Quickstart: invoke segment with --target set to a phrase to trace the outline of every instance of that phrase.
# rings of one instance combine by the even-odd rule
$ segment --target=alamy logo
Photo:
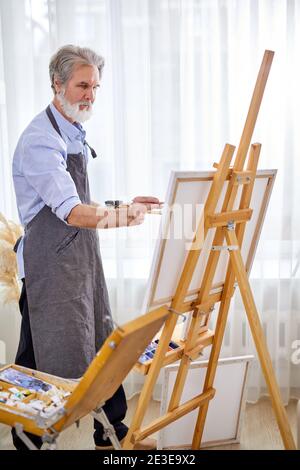
[[[296,365],[300,364],[300,340],[294,340],[292,344],[292,349],[296,350],[292,353],[291,358],[291,362],[295,365]]]

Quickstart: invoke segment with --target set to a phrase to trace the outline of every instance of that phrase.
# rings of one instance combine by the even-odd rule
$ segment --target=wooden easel
[[[253,94],[245,124],[233,166],[229,167],[236,147],[226,144],[219,164],[213,164],[216,169],[204,210],[204,241],[210,229],[216,228],[214,239],[197,300],[192,302],[186,301],[186,296],[201,250],[198,242],[201,238],[200,230],[203,225],[200,223],[194,238],[194,244],[187,256],[176,291],[169,308],[170,314],[164,326],[156,353],[153,359],[129,430],[123,448],[131,450],[136,442],[150,435],[195,409],[199,409],[192,445],[193,449],[199,450],[209,404],[215,393],[213,386],[218,360],[223,339],[231,299],[234,293],[236,279],[238,284],[263,372],[269,391],[285,449],[296,449],[295,444],[282,401],[251,289],[241,253],[241,249],[247,220],[251,218],[252,211],[249,207],[261,148],[261,144],[251,144],[247,166],[245,162],[274,54],[272,51],[265,51]],[[167,413],[143,428],[140,428],[160,370],[170,359],[166,360],[168,347],[179,314],[192,311],[192,317],[186,341],[180,355],[181,360],[177,377]],[[209,344],[213,344],[202,393],[185,403],[180,403],[190,361],[196,358],[200,351]],[[230,257],[224,286],[221,293],[211,294],[212,283],[218,263],[220,252],[224,249],[228,250]],[[205,316],[209,319],[213,306],[220,301],[220,305],[215,332],[209,332],[208,328],[201,327],[200,320]],[[221,212],[214,213],[225,182],[229,181]],[[238,211],[233,209],[239,186],[243,187]],[[174,355],[173,361],[179,358]]]

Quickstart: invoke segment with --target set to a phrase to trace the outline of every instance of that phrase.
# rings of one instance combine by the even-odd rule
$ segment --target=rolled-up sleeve
[[[50,207],[53,213],[65,223],[70,211],[77,205],[82,203],[78,195],[75,184],[68,171],[64,155],[64,150],[58,139],[51,135],[40,135],[29,134],[24,140],[23,145],[22,172],[27,181],[35,190],[46,205]]]

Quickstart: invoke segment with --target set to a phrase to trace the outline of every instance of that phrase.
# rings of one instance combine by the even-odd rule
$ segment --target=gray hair
[[[91,49],[72,45],[67,45],[60,48],[51,58],[49,66],[49,71],[51,86],[55,94],[54,80],[57,79],[64,85],[71,77],[75,65],[95,65],[98,69],[100,79],[102,74],[102,70],[104,66],[104,61],[103,57],[99,55]]]

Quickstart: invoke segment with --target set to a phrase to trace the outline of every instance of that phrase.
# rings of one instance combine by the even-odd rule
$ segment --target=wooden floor
[[[223,449],[229,450],[260,449],[283,449],[281,438],[279,433],[270,402],[267,398],[263,398],[256,404],[247,404],[241,436],[241,440],[240,444],[233,444],[225,446],[214,447],[210,449],[218,450]],[[93,449],[93,419],[89,416],[81,420],[79,429],[74,426],[71,427],[62,434],[58,440],[58,449]],[[10,428],[0,424],[0,450],[14,450],[10,435]],[[291,401],[287,408],[287,412],[294,436],[296,441],[296,401]],[[145,420],[145,424],[159,415],[160,403],[153,401],[148,410]],[[137,396],[128,402],[128,412],[125,422],[129,425],[137,400]]]

